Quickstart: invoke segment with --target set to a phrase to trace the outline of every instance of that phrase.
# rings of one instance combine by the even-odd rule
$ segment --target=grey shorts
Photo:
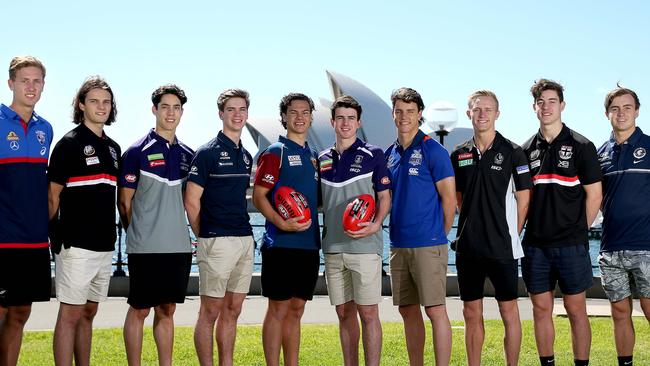
[[[623,251],[603,252],[598,256],[598,261],[601,272],[601,279],[603,288],[609,300],[612,302],[620,301],[634,294],[646,298],[650,298],[650,251],[644,251],[622,250]]]

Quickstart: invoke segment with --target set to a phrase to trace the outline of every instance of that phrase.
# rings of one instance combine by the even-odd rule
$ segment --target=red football
[[[277,211],[285,220],[296,217],[303,216],[303,218],[297,222],[301,223],[305,223],[311,218],[311,214],[307,200],[302,194],[287,186],[281,186],[276,190],[274,198]]]
[[[364,227],[358,226],[359,223],[371,221],[374,217],[375,211],[375,202],[374,197],[368,194],[363,194],[358,197],[347,205],[346,210],[344,211],[342,223],[344,230],[349,231],[358,231]]]

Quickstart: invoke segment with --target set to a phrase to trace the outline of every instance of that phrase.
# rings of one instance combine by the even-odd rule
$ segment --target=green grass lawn
[[[300,357],[300,365],[342,365],[342,358],[336,325],[303,325],[302,330],[302,339]],[[125,365],[126,361],[121,328],[95,330],[94,335],[91,365]],[[591,365],[616,365],[616,355],[613,340],[612,323],[610,318],[590,318],[593,335],[591,354]],[[261,326],[239,326],[235,357],[235,365],[264,365],[264,360],[261,339]],[[52,346],[52,332],[26,332],[19,362],[20,365],[53,365]],[[408,365],[402,323],[384,323],[382,365]],[[503,333],[502,322],[495,321],[486,321],[486,338],[483,350],[483,365],[504,365],[502,345]],[[177,327],[175,335],[174,365],[198,365],[193,344],[193,329],[189,327]],[[555,318],[556,330],[555,352],[557,365],[573,365],[572,358],[569,323],[566,318]],[[639,317],[634,319],[636,331],[635,365],[650,365],[650,328],[646,319]],[[537,365],[538,361],[533,332],[532,321],[523,321],[523,337],[520,365]],[[464,330],[461,322],[453,322],[453,340],[452,365],[465,365],[464,340]],[[144,365],[157,365],[157,357],[151,329],[146,327],[143,360]],[[425,350],[425,364],[433,364],[430,328],[427,324],[427,346]]]

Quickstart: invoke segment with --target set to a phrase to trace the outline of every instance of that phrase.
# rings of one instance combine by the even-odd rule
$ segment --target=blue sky
[[[496,127],[507,137],[520,144],[538,129],[529,89],[535,79],[545,76],[563,83],[567,105],[562,120],[599,146],[609,135],[610,127],[604,115],[603,97],[618,81],[638,92],[642,105],[639,126],[646,127],[645,106],[650,104],[650,74],[648,64],[650,46],[649,5],[642,1],[562,1],[528,2],[412,1],[407,3],[373,1],[231,2],[155,2],[115,0],[110,2],[46,2],[22,0],[4,3],[0,62],[7,67],[12,56],[29,53],[42,59],[47,66],[46,88],[36,111],[54,123],[55,141],[72,127],[70,102],[85,77],[98,73],[107,79],[117,96],[118,121],[106,131],[125,148],[155,124],[150,111],[150,93],[158,86],[172,81],[186,90],[189,100],[177,135],[194,148],[215,136],[221,125],[217,115],[216,97],[224,88],[241,87],[251,92],[250,118],[277,115],[278,100],[289,91],[302,91],[315,99],[332,97],[324,70],[333,70],[358,80],[387,101],[393,89],[407,85],[420,91],[427,104],[440,99],[452,101],[459,109],[459,126],[470,127],[464,115],[467,96],[476,89],[492,89],[500,98],[501,114]],[[0,89],[0,102],[11,103],[11,91],[5,86]],[[368,129],[372,121],[363,121]]]

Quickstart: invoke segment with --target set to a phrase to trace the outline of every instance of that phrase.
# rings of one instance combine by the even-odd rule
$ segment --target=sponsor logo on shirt
[[[540,150],[536,149],[531,152],[529,156],[530,160],[536,160],[540,155]]]
[[[47,150],[47,149],[44,145],[40,150],[40,155],[43,156],[46,154]]]
[[[571,158],[572,156],[572,146],[562,145],[558,153],[559,153],[559,155],[560,159],[567,160]]]
[[[153,154],[147,155],[147,159],[150,161],[157,160],[164,160],[164,155],[161,153],[155,153],[157,154]]]
[[[20,146],[18,142],[18,141],[13,140],[15,141],[10,141],[9,145],[11,149],[12,150],[16,151],[17,150],[21,147]]]
[[[350,168],[350,170],[349,171],[354,173],[358,173],[362,170],[359,168]]]
[[[320,171],[322,172],[333,169],[332,168],[333,160],[332,159],[328,159],[320,161]]]
[[[473,158],[468,158],[470,159],[459,160],[458,162],[458,166],[461,167],[466,166],[473,165]]]
[[[569,168],[569,161],[567,160],[562,160],[558,162],[558,167],[561,168]]]
[[[192,166],[190,170],[189,174],[198,175],[198,167],[196,166]]]
[[[463,153],[458,155],[458,159],[461,160],[472,158],[473,158],[473,154],[471,153]]]
[[[517,174],[521,174],[528,173],[529,171],[529,167],[526,163],[526,165],[517,166],[516,168]]]
[[[40,130],[36,130],[35,133],[37,139],[40,144],[43,145],[45,144],[46,136],[45,132]]]
[[[533,169],[539,167],[541,163],[540,160],[535,160],[530,163],[530,168]]]
[[[112,160],[116,160],[118,159],[116,151],[112,146],[109,146],[109,152],[111,156],[114,159]]]
[[[86,145],[83,151],[86,156],[90,156],[95,154],[95,150],[93,146],[91,145]]]
[[[92,165],[99,164],[99,158],[97,156],[94,156],[86,158],[86,162],[87,166]]]
[[[300,155],[289,155],[287,156],[289,163],[289,165],[292,166],[301,166],[302,164],[302,163]]]
[[[163,160],[153,160],[149,162],[150,167],[164,166],[165,165],[165,161]]]
[[[389,177],[385,176],[386,177],[381,178],[381,183],[385,185],[386,185],[390,184],[390,180]]]
[[[250,160],[248,158],[246,154],[243,154],[243,160],[244,164],[248,167],[250,164]]]
[[[221,166],[232,166],[234,165],[233,162],[219,162],[218,165]]]
[[[129,174],[125,175],[125,180],[130,183],[132,183],[136,181],[136,176],[132,174]]]
[[[502,169],[502,167],[497,165],[492,165],[491,168],[493,170],[501,171]]]
[[[10,131],[6,137],[7,141],[19,141],[20,139],[20,138],[14,131]]]
[[[418,168],[411,167],[413,168],[409,168],[408,173],[409,175],[413,175],[415,176],[419,175]]]
[[[220,160],[230,160],[230,157],[227,151],[221,151],[220,154]]]
[[[390,155],[387,161],[387,167],[390,168],[394,165],[395,161],[395,159],[394,155]]]
[[[263,178],[262,177],[262,181],[267,183],[274,184],[275,180],[275,177],[271,174],[265,174]]]

